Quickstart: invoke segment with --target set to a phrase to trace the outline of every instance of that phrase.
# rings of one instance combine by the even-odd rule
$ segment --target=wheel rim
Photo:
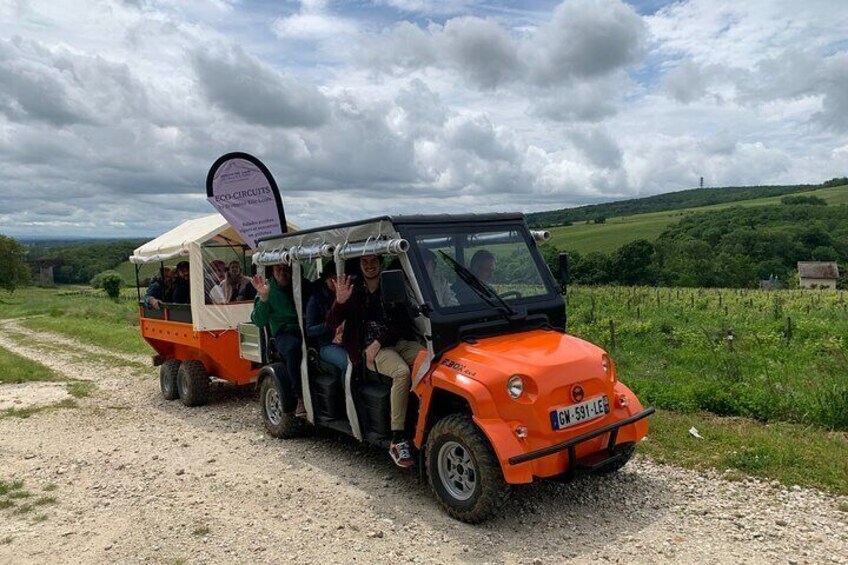
[[[468,450],[460,443],[453,441],[449,441],[440,447],[438,455],[438,468],[440,481],[445,490],[454,498],[461,501],[465,501],[471,498],[476,490],[478,473],[474,462]]]
[[[173,378],[168,375],[163,373],[160,377],[160,384],[161,388],[166,394],[170,394],[174,386]]]
[[[272,387],[267,390],[265,397],[265,413],[270,423],[274,426],[276,426],[280,424],[282,420],[282,409],[280,396],[276,388]]]

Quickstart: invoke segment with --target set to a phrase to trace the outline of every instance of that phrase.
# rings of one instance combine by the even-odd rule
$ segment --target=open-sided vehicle
[[[136,265],[137,286],[141,269],[150,266],[162,267],[181,261],[189,261],[189,283],[190,303],[176,303],[163,300],[157,309],[139,297],[140,332],[142,336],[157,353],[154,357],[154,365],[160,366],[160,385],[163,396],[169,400],[180,399],[186,406],[198,406],[209,402],[211,376],[238,385],[247,385],[256,382],[258,370],[252,363],[240,356],[238,324],[250,319],[252,300],[218,303],[209,298],[221,281],[216,278],[216,266],[235,262],[243,266],[243,273],[249,273],[250,250],[241,237],[219,213],[185,222],[136,249],[129,260]],[[156,273],[148,268],[148,274]]]
[[[601,348],[565,333],[565,309],[561,290],[536,247],[546,234],[529,230],[522,214],[384,217],[285,234],[260,241],[252,260],[260,267],[283,263],[292,265],[294,296],[301,323],[310,285],[326,262],[334,260],[338,273],[356,266],[356,258],[376,253],[390,267],[381,274],[383,308],[406,308],[412,314],[419,340],[424,347],[412,369],[412,392],[407,417],[408,429],[434,494],[450,515],[467,522],[479,522],[494,513],[509,496],[511,485],[529,483],[537,478],[570,477],[582,472],[611,472],[620,468],[632,457],[636,444],[647,434],[646,418],[654,409],[644,409],[633,393],[617,379],[614,363]],[[346,375],[319,360],[306,340],[301,384],[309,423],[347,433],[362,441],[384,446],[389,442],[390,380],[361,366],[349,366]],[[240,326],[242,349],[259,370],[262,412],[266,430],[279,437],[295,436],[306,422],[294,416],[294,404],[282,365],[269,358],[268,341],[261,329],[245,324]],[[475,273],[471,263],[482,252],[493,260],[485,277]]]

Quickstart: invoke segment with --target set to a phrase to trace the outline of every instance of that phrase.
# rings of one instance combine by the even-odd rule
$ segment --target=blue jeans
[[[331,343],[320,347],[319,355],[322,361],[326,362],[340,369],[343,378],[345,375],[348,363],[348,358],[346,350],[340,345]]]
[[[302,337],[298,334],[290,333],[279,331],[275,337],[275,344],[277,352],[281,359],[285,364],[289,381],[296,398],[302,398],[301,368],[302,354]]]

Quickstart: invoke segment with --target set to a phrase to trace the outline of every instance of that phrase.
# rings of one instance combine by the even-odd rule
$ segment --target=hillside
[[[766,197],[729,201],[717,204],[607,218],[603,224],[581,223],[570,226],[554,227],[550,230],[552,234],[552,243],[561,249],[586,253],[594,251],[609,253],[630,242],[639,239],[655,240],[669,227],[683,219],[698,213],[719,210],[737,206],[748,207],[779,205],[782,197],[786,193]],[[816,196],[823,199],[831,206],[848,204],[848,185],[811,189],[802,189],[806,196]]]
[[[830,181],[822,185],[760,186],[752,187],[728,187],[692,189],[633,199],[527,214],[527,220],[531,227],[541,227],[562,226],[577,222],[593,221],[598,217],[608,218],[702,207],[763,198],[776,197],[819,189],[828,187]]]

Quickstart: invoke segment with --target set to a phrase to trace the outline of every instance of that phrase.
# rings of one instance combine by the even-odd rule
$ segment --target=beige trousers
[[[391,430],[396,431],[404,431],[409,392],[411,387],[411,367],[415,360],[418,353],[424,349],[419,343],[401,339],[394,346],[381,348],[375,359],[376,367],[369,366],[370,369],[392,378],[392,383],[390,400],[391,412]]]

